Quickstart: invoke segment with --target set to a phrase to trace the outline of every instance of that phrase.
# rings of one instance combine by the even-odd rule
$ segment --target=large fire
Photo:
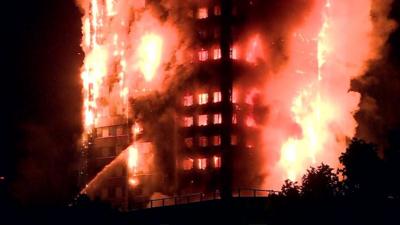
[[[377,43],[373,36],[373,24],[371,13],[374,0],[348,0],[344,1],[324,0],[315,0],[305,18],[301,18],[285,41],[287,62],[265,73],[261,81],[249,89],[237,91],[248,92],[244,101],[252,107],[260,103],[268,106],[267,120],[261,122],[255,113],[246,114],[245,123],[248,127],[262,129],[262,141],[266,177],[264,186],[276,188],[280,186],[285,179],[298,180],[308,167],[323,162],[334,167],[338,166],[338,156],[345,148],[347,140],[355,135],[356,123],[353,115],[358,109],[360,95],[349,90],[351,80],[363,75],[368,61],[377,57],[382,43]],[[130,114],[129,99],[134,99],[156,90],[164,90],[169,87],[164,83],[173,76],[164,74],[165,67],[171,67],[170,62],[181,56],[176,51],[182,41],[176,24],[169,23],[147,8],[144,0],[81,0],[81,5],[84,10],[82,25],[83,34],[82,47],[85,53],[85,59],[81,74],[84,98],[83,111],[85,136],[93,135],[93,131],[104,118],[121,117],[127,120]],[[265,30],[252,27],[242,43],[232,43],[229,57],[235,61],[242,60],[255,67],[263,63],[272,64],[275,56]],[[129,173],[128,181],[133,187],[139,184],[138,176],[143,169],[147,147],[136,140],[140,130],[137,121],[132,121],[131,145],[125,150],[124,156]],[[198,61],[217,60],[221,59],[221,48],[215,46],[212,50],[200,47],[197,53],[190,53],[194,57],[187,61],[193,62],[198,57]],[[204,105],[212,102],[207,93],[201,93],[198,100],[189,95],[183,105],[190,106],[195,104]],[[185,126],[207,126],[211,124],[204,113],[193,123],[193,117],[188,117]],[[207,8],[198,8],[198,20],[206,20],[210,13]],[[205,169],[206,159],[197,161],[197,167]],[[233,90],[232,102],[236,103],[240,101]],[[220,94],[214,97],[214,103],[221,101]],[[219,125],[222,119],[217,116],[214,123]],[[214,164],[221,164],[221,159],[214,158]],[[256,103],[255,96],[262,96]],[[216,17],[222,13],[217,10]]]
[[[83,37],[81,46],[85,54],[85,58],[81,73],[84,101],[83,108],[84,140],[87,140],[87,135],[93,135],[93,128],[98,128],[100,122],[111,118],[124,118],[128,122],[129,112],[129,99],[144,95],[150,90],[156,90],[162,87],[163,75],[161,68],[172,57],[177,45],[177,35],[172,26],[162,21],[150,11],[146,10],[144,0],[137,1],[121,0],[81,0],[80,4],[84,11],[82,22]],[[136,138],[138,126],[135,122],[130,136],[133,137],[132,143],[124,153],[126,163],[129,173],[128,182],[134,186],[138,184],[136,175],[143,165],[140,161],[147,161],[141,158],[144,154],[139,150]]]
[[[338,1],[325,0],[316,2],[306,21],[296,30],[290,43],[291,49],[289,62],[285,69],[277,74],[280,78],[267,81],[266,92],[275,93],[279,97],[271,97],[266,101],[276,103],[272,112],[271,117],[275,119],[279,118],[281,123],[269,121],[264,130],[266,138],[265,143],[268,149],[265,151],[270,151],[272,146],[280,150],[277,157],[277,163],[273,167],[269,166],[268,171],[273,171],[270,177],[266,180],[268,186],[279,187],[284,179],[299,180],[308,168],[323,162],[335,167],[339,165],[338,157],[345,149],[347,140],[355,135],[355,131],[357,124],[354,118],[354,114],[358,109],[360,98],[358,93],[350,91],[350,83],[352,79],[363,75],[367,67],[368,60],[375,58],[380,46],[373,43],[373,23],[371,16],[373,2],[363,0]]]

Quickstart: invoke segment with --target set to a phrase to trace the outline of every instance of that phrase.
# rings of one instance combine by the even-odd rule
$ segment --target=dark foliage
[[[381,196],[384,192],[385,181],[383,160],[379,159],[377,146],[358,139],[353,139],[346,150],[346,152],[341,155],[339,159],[344,167],[341,171],[344,177],[344,184],[346,188],[346,194],[355,194],[364,196],[367,195],[371,197],[374,196]]]
[[[322,164],[316,168],[311,167],[311,168],[307,170],[307,174],[304,175],[302,179],[301,194],[302,192],[303,197],[310,199],[327,199],[332,198],[338,195],[340,184],[337,174],[334,173],[332,168],[324,164]]]

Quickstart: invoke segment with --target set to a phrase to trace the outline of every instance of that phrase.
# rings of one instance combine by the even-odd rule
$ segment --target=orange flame
[[[146,81],[151,81],[155,75],[157,69],[160,65],[161,61],[163,42],[162,38],[160,36],[153,33],[143,35],[138,49],[139,67]]]
[[[279,73],[274,79],[269,80],[265,89],[268,93],[275,93],[275,96],[267,95],[267,102],[274,106],[270,111],[270,119],[264,130],[264,143],[266,151],[271,151],[271,147],[276,148],[276,161],[271,162],[272,166],[266,168],[271,176],[267,177],[265,186],[279,187],[284,179],[298,180],[310,166],[323,162],[333,167],[339,166],[338,157],[346,148],[346,139],[354,137],[357,124],[354,118],[354,114],[358,109],[360,94],[349,91],[351,79],[362,75],[366,68],[367,61],[376,56],[372,55],[376,50],[371,45],[372,22],[370,16],[372,3],[362,0],[351,0],[347,1],[317,1],[306,21],[296,30],[290,41],[290,61]],[[269,158],[274,158],[268,152]]]

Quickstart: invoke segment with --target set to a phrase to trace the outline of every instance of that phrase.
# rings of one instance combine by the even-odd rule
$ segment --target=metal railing
[[[279,194],[279,191],[269,190],[260,189],[248,188],[241,188],[234,190],[232,194],[233,196],[234,197],[267,197],[272,194]]]
[[[147,204],[142,202],[142,204],[137,204],[143,207],[138,207],[131,209],[133,210],[147,208],[153,208],[178,205],[193,203],[206,201],[217,200],[221,199],[220,191],[216,190],[216,191],[209,193],[196,193],[178,196],[168,197],[164,198],[152,199],[148,200]],[[232,197],[237,198],[246,198],[267,197],[273,194],[278,194],[278,191],[270,190],[259,189],[245,188],[239,188],[232,191]]]

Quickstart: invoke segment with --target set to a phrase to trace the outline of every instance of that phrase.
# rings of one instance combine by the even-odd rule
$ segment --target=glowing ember
[[[139,184],[139,180],[136,178],[130,178],[128,181],[129,185],[133,186],[137,186]]]

